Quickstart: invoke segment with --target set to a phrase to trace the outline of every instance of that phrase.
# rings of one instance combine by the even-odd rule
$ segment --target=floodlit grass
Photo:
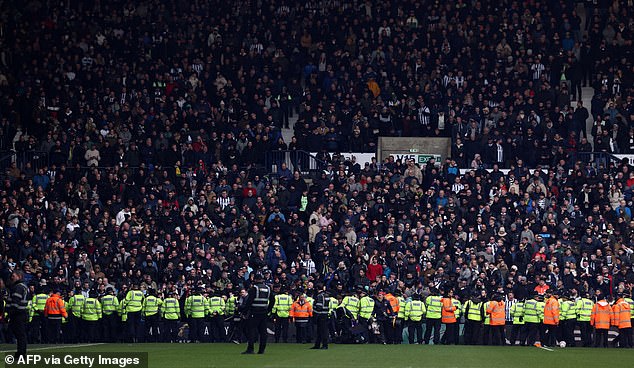
[[[101,344],[88,346],[79,344],[75,346],[68,345],[56,346],[35,345],[30,347],[32,353],[45,352],[60,354],[66,352],[149,352],[149,366],[153,368],[218,368],[222,367],[321,368],[330,368],[343,367],[347,368],[432,367],[484,367],[488,368],[543,367],[631,367],[634,363],[634,350],[615,349],[555,348],[551,351],[533,347],[434,346],[414,345],[330,345],[330,350],[309,350],[310,344],[269,344],[264,355],[240,355],[247,345],[223,344]],[[0,351],[12,351],[14,346],[0,345]]]

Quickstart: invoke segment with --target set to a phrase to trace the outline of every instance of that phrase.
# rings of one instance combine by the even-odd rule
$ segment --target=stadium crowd
[[[250,286],[257,271],[263,274],[266,283],[296,295],[315,296],[315,283],[323,283],[333,296],[350,297],[349,292],[365,292],[423,299],[441,293],[464,304],[472,298],[530,300],[535,293],[618,300],[630,294],[634,284],[632,198],[634,175],[629,164],[594,165],[567,159],[574,151],[634,152],[632,42],[632,5],[623,1],[584,2],[585,19],[580,19],[573,1],[545,2],[488,1],[447,3],[427,1],[342,2],[242,1],[127,1],[87,2],[70,0],[58,3],[33,1],[11,2],[3,15],[0,87],[1,148],[19,157],[6,170],[0,195],[2,232],[0,273],[6,281],[13,270],[21,269],[34,297],[32,308],[33,319],[44,318],[42,296],[57,290],[72,308],[77,296],[133,301],[130,310],[109,309],[135,326],[142,317],[136,294],[177,300],[181,309],[198,292],[225,303]],[[374,152],[378,136],[446,136],[452,138],[452,156],[424,166],[390,159],[365,165],[343,160],[338,152]],[[328,163],[319,177],[307,181],[300,172],[282,165],[272,176],[263,166],[267,151],[310,150]],[[580,102],[583,85],[595,89],[590,110]],[[292,142],[284,142],[282,132],[297,116]],[[202,313],[220,322],[221,313],[209,306]],[[85,331],[96,331],[92,311]],[[46,165],[35,159],[34,152],[45,152]],[[586,119],[592,118],[592,130],[586,131]],[[509,308],[504,321],[514,321]],[[141,336],[133,326],[130,338]]]

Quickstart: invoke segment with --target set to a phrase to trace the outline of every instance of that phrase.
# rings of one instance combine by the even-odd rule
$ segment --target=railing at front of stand
[[[265,169],[271,173],[276,174],[284,162],[291,171],[299,170],[303,175],[315,179],[318,175],[319,171],[326,169],[327,165],[325,161],[320,160],[306,151],[298,150],[287,150],[283,151],[273,151],[267,152],[265,159]]]

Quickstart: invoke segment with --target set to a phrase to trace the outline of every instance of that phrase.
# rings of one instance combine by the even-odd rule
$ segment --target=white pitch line
[[[92,343],[90,344],[84,344],[68,345],[52,346],[39,348],[35,348],[27,349],[27,353],[29,351],[34,351],[47,350],[54,349],[73,348],[77,348],[102,345],[105,343]],[[0,353],[6,353],[13,352],[16,350],[1,350]]]
[[[540,346],[540,348],[551,352],[554,352],[554,350],[546,347]]]

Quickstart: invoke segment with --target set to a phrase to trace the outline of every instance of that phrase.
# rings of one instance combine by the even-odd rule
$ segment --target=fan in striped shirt
[[[232,199],[228,196],[228,192],[225,190],[224,189],[221,193],[221,195],[217,198],[217,202],[220,206],[223,211],[230,203]]]

